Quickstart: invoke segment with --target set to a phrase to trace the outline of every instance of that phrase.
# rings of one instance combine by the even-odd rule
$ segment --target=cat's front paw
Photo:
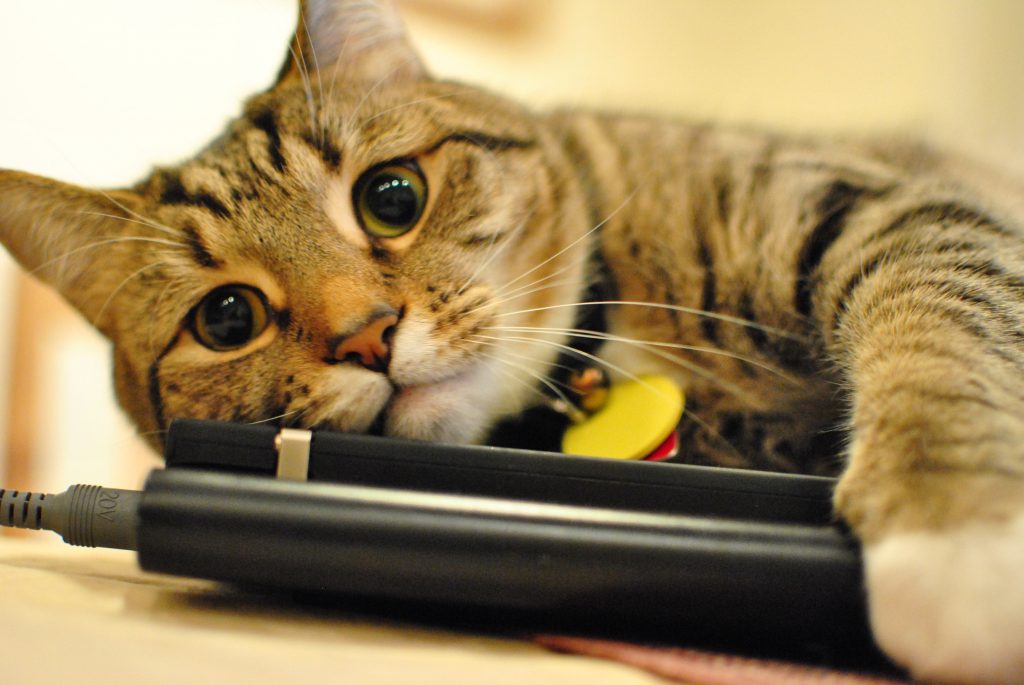
[[[938,532],[911,532],[890,534],[864,549],[872,628],[880,647],[922,680],[947,683],[1024,684],[1024,513],[1005,523],[978,523]]]

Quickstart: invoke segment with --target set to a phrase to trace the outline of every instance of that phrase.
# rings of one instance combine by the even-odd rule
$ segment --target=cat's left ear
[[[427,73],[406,32],[404,24],[389,0],[301,0],[298,23],[288,59],[277,81],[293,78],[304,78],[304,74],[318,73],[328,80],[342,83],[355,80],[374,83],[419,80],[427,77]]]

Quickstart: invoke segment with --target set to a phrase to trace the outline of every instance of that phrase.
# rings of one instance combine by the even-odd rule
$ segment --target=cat
[[[840,475],[834,509],[862,541],[872,629],[881,648],[918,677],[945,682],[1024,683],[1024,294],[1024,189],[972,163],[908,144],[808,140],[734,128],[586,111],[536,112],[486,91],[429,77],[390,5],[369,0],[303,0],[288,58],[272,88],[251,98],[219,138],[181,165],[159,169],[132,188],[99,192],[15,171],[0,171],[0,240],[24,267],[54,287],[113,343],[117,399],[141,432],[157,450],[173,417],[258,421],[456,443],[484,442],[495,426],[558,394],[559,358],[592,359],[563,349],[587,340],[612,377],[659,373],[686,389],[688,407],[680,426],[683,462]],[[580,331],[598,309],[607,330]]]

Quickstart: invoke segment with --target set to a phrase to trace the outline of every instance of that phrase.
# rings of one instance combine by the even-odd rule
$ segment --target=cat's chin
[[[383,435],[435,442],[463,444],[479,442],[485,437],[488,428],[494,419],[495,406],[493,380],[485,367],[479,365],[435,383],[403,387],[396,390],[384,411]]]

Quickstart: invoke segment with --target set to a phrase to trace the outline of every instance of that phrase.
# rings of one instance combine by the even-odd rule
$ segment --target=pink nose
[[[360,330],[342,340],[338,343],[333,352],[334,359],[341,362],[352,362],[374,371],[382,372],[386,371],[390,358],[390,342],[399,319],[398,314],[390,313],[379,316],[368,323]]]

